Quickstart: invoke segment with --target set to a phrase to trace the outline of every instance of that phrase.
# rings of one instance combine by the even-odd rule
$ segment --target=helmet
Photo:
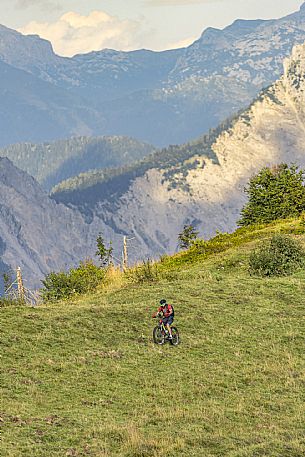
[[[161,299],[163,300],[160,300],[160,304],[162,305],[166,304],[166,300],[165,299]]]

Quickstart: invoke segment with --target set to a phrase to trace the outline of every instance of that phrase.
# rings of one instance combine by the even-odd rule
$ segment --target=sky
[[[52,42],[55,52],[60,55],[68,56],[108,48],[126,51],[145,48],[155,50],[163,50],[186,46],[195,41],[207,27],[223,28],[231,23],[236,19],[265,19],[278,18],[297,11],[305,0],[0,0],[0,24],[17,30],[25,34],[36,34]]]

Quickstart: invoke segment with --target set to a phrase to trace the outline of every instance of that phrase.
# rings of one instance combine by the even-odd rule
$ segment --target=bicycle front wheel
[[[159,326],[156,326],[153,331],[153,337],[154,343],[161,345],[163,345],[165,342],[165,336],[162,332]]]
[[[180,338],[178,330],[176,327],[171,327],[172,335],[172,339],[170,341],[172,345],[177,346],[180,342]]]

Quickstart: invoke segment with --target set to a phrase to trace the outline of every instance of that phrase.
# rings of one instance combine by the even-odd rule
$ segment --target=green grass
[[[275,225],[260,230],[256,238],[240,240],[222,253],[199,254],[191,263],[188,253],[176,257],[186,259],[175,264],[176,260],[166,259],[170,268],[169,276],[154,283],[129,284],[98,291],[94,294],[73,299],[69,302],[44,305],[36,308],[7,306],[0,309],[1,380],[0,423],[1,433],[0,454],[6,457],[112,456],[137,457],[177,456],[222,457],[302,457],[305,453],[305,376],[304,337],[305,271],[301,270],[289,277],[270,279],[253,278],[248,275],[248,256],[257,239],[274,230]],[[180,330],[182,341],[178,347],[153,345],[151,338],[154,322],[150,317],[159,299],[165,297],[175,305],[176,316],[175,323]],[[282,232],[292,222],[276,226]]]

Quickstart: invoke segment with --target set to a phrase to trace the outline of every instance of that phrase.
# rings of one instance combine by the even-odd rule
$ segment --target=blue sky
[[[0,7],[0,23],[28,34],[35,33],[51,41],[56,52],[62,55],[72,55],[76,53],[107,48],[126,50],[145,48],[157,50],[167,49],[187,45],[199,37],[203,30],[209,26],[222,28],[239,18],[249,19],[262,18],[277,18],[298,10],[304,0],[1,0]]]

